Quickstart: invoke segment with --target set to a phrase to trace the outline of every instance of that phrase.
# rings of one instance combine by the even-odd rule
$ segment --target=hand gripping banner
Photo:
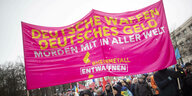
[[[159,2],[139,10],[121,13],[107,13],[95,10],[93,10],[87,14],[84,18],[68,26],[60,27],[46,27],[34,25],[22,22],[23,41],[24,49],[24,54],[26,71],[27,83],[27,89],[33,89],[51,86],[90,79],[106,76],[121,76],[137,74],[150,72],[159,70],[167,67],[177,63],[176,62],[174,52],[170,38],[163,5],[162,1]]]

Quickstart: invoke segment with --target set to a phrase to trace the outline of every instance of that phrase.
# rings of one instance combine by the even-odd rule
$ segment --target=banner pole
[[[29,90],[27,90],[27,96],[29,96]]]
[[[177,78],[177,81],[179,90],[181,90],[181,87],[179,78]],[[176,64],[175,67],[175,71],[178,71],[177,68]]]

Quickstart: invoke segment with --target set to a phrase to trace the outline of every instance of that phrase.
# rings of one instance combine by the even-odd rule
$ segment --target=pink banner
[[[80,20],[68,26],[60,27],[46,27],[34,25],[22,22],[23,39],[26,70],[27,84],[27,89],[32,89],[45,87],[68,83],[101,77],[106,76],[121,76],[137,74],[150,72],[159,70],[177,63],[176,62],[174,52],[170,38],[163,5],[162,1],[161,1],[139,10],[121,13],[107,13],[95,10],[93,10]]]

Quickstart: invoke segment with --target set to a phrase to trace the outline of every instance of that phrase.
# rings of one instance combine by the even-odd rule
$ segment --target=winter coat
[[[178,87],[177,88],[177,83],[176,79],[172,78],[170,78],[173,73],[174,75],[175,71],[170,70],[166,69],[168,70],[159,71],[154,74],[154,78],[155,82],[156,83],[160,90],[159,96],[178,96],[179,93],[177,89]]]
[[[143,83],[139,82],[135,85],[135,95],[133,96],[152,96],[152,92],[150,86],[148,85],[149,84],[144,81]]]
[[[131,90],[130,91],[132,92],[133,96],[135,96],[135,88],[136,84],[131,84]]]
[[[184,83],[184,91],[183,89],[184,96],[192,96],[192,73],[187,73],[187,74],[183,81]]]

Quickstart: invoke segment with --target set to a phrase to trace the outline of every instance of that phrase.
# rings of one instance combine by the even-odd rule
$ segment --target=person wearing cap
[[[185,96],[192,96],[192,63],[189,63],[189,62],[185,64],[186,71],[186,75],[183,81],[184,85],[184,91],[183,89],[184,93],[183,91],[184,95]]]

